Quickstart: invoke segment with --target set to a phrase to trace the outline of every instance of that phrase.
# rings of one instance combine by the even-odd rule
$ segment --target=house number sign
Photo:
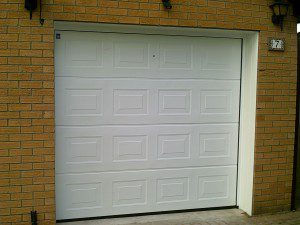
[[[269,41],[269,50],[272,51],[284,51],[285,49],[285,43],[284,39],[280,39],[270,38]]]

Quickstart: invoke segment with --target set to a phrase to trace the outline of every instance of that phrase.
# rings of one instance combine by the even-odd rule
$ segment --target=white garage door
[[[237,162],[238,142],[241,48],[241,39],[152,35],[104,33],[60,31],[56,33],[55,66],[56,80],[55,84],[56,98],[56,187],[57,219],[65,219],[176,210],[236,205]]]

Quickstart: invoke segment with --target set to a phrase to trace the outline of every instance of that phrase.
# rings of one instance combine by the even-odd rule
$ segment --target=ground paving
[[[58,225],[272,225],[286,225],[300,225],[300,211],[294,212],[289,212],[273,214],[269,214],[257,216],[250,217],[238,209],[226,209],[224,210],[201,211],[195,212],[176,213],[168,214],[164,214],[143,216],[127,217],[108,219],[102,219],[82,221],[63,223],[58,223]]]

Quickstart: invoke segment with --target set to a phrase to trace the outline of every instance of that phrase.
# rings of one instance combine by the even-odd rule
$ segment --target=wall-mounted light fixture
[[[38,4],[38,0],[25,0],[25,9],[29,10],[30,12],[30,19],[32,19],[32,15],[33,11],[37,9]],[[39,1],[40,9],[40,24],[43,25],[44,23],[44,19],[42,17],[42,0]]]
[[[32,13],[37,7],[37,0],[25,0],[25,9],[29,10],[30,12],[30,19],[32,19]]]
[[[274,0],[274,3],[269,7],[271,8],[273,12],[272,19],[273,24],[279,25],[281,27],[281,31],[283,29],[283,25],[284,17],[286,17],[287,16],[289,4],[284,0]]]
[[[171,6],[170,0],[162,0],[163,6],[166,7],[164,8],[169,10],[172,9],[172,4]]]

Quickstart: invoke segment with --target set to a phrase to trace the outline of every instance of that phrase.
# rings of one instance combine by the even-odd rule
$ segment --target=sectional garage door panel
[[[56,159],[56,190],[57,220],[66,219],[152,212],[236,205],[236,193],[240,97],[241,39],[130,34],[59,31],[60,35],[55,44],[55,71]]]
[[[139,78],[145,77],[152,78],[181,78],[236,79],[240,79],[241,51],[241,40],[239,39],[174,36],[151,35],[131,34],[123,34],[76,32],[66,32],[60,31],[60,39],[56,41],[56,48],[62,53],[56,56],[56,76],[93,77],[116,77],[120,78],[129,76]]]
[[[64,78],[56,78],[56,88],[57,92],[56,97],[56,125],[93,125],[116,124],[148,124],[169,123],[173,124],[184,123],[203,123],[238,122],[239,106],[240,80],[234,80],[225,81],[215,80],[161,80],[139,79],[130,80],[126,79]]]
[[[175,168],[205,166],[216,166],[235,165],[237,162],[237,154],[238,124],[221,124],[217,125],[211,124],[209,125],[168,125],[138,126],[112,126],[90,127],[58,127],[56,130],[57,138],[56,140],[57,152],[56,173],[119,171],[143,169]]]
[[[213,168],[212,167],[157,170],[134,171],[118,172],[58,175],[56,179],[57,184],[57,219],[64,219],[122,214],[128,214],[144,212],[154,212],[161,211],[211,207],[232,206],[236,204],[235,200],[236,180],[236,166],[221,167]]]

